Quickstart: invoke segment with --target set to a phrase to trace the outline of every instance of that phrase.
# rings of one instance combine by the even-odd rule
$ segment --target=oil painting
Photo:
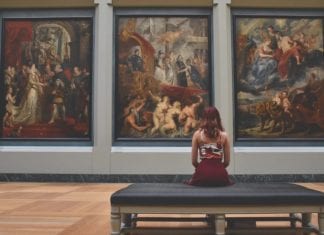
[[[323,12],[317,15],[297,14],[289,16],[289,14],[268,15],[247,15],[233,12],[233,30],[234,38],[233,42],[234,58],[235,134],[236,140],[261,141],[273,140],[277,142],[290,140],[294,142],[302,141],[323,140],[324,136],[324,68],[323,45]]]
[[[210,104],[211,82],[210,18],[209,14],[196,16],[184,15],[158,15],[128,16],[116,15],[116,72],[115,83],[116,87],[115,94],[115,138],[133,140],[169,140],[176,141],[180,139],[189,139],[194,131],[198,128],[203,108]]]
[[[2,127],[1,138],[6,139],[40,140],[75,139],[90,139],[91,133],[91,100],[92,78],[92,18],[84,18],[38,19],[4,19],[2,29],[2,79],[1,83],[2,95]]]

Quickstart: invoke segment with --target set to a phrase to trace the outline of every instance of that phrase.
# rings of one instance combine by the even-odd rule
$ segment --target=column
[[[94,140],[94,153],[92,161],[92,171],[98,173],[109,174],[110,166],[110,157],[106,155],[111,151],[107,151],[111,140],[111,119],[112,89],[111,90],[112,83],[112,66],[114,57],[112,52],[113,44],[113,7],[111,4],[111,0],[93,0],[96,5],[94,31],[94,63],[93,69],[94,73],[93,94],[93,110]]]
[[[231,34],[232,30],[231,19],[231,10],[230,8],[231,0],[213,0],[213,28],[214,52],[213,50],[214,58],[214,78],[215,96],[214,98],[216,107],[219,109],[222,119],[223,124],[225,129],[228,133],[233,133],[233,111],[234,105],[233,94],[232,59],[232,41]],[[229,167],[230,174],[234,168],[235,170],[235,159],[233,159]],[[231,138],[234,136],[230,135],[228,136]],[[233,152],[230,154],[233,156]]]

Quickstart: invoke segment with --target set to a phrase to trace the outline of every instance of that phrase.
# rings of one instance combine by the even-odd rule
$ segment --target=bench
[[[215,235],[224,235],[226,228],[226,220],[225,215],[230,214],[301,214],[303,227],[310,223],[311,213],[318,213],[318,234],[324,235],[324,193],[309,189],[299,185],[288,183],[237,183],[233,185],[225,187],[202,187],[192,186],[180,183],[136,183],[130,185],[125,188],[113,193],[110,199],[111,207],[111,235],[118,235],[130,228],[129,226],[129,215],[135,214],[206,214],[213,219],[213,230]],[[126,226],[122,226],[122,218],[128,218],[128,223],[125,219]]]

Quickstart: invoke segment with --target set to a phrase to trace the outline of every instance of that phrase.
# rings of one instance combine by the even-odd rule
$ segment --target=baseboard
[[[110,174],[112,175],[106,174],[37,174],[31,173],[33,174],[25,173],[27,174],[19,173],[0,173],[0,181],[3,182],[74,182],[97,183],[150,183],[154,182],[159,183],[183,182],[191,177],[188,175],[166,175],[158,174],[160,175],[152,174],[143,175],[139,174]],[[324,182],[324,174],[278,174],[270,175],[266,174],[262,175],[243,175],[231,175],[232,179],[236,182]]]

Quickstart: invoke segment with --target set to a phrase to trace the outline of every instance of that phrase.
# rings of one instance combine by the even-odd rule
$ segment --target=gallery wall
[[[115,66],[114,55],[115,51],[114,32],[114,8],[133,7],[175,7],[179,8],[184,7],[206,7],[212,9],[213,25],[212,32],[213,40],[212,44],[213,50],[213,103],[219,108],[225,129],[229,134],[232,143],[234,143],[234,119],[233,106],[234,102],[233,93],[233,59],[231,10],[248,8],[255,9],[284,9],[293,11],[297,9],[324,9],[324,4],[322,0],[307,0],[281,1],[265,0],[261,1],[253,0],[235,0],[193,1],[178,0],[170,1],[150,1],[142,0],[138,1],[124,0],[43,1],[39,0],[23,1],[10,1],[2,0],[0,4],[0,12],[12,9],[21,11],[22,9],[52,11],[62,8],[73,11],[73,9],[87,9],[94,12],[93,64],[92,129],[92,143],[88,145],[78,145],[77,141],[71,145],[66,144],[59,146],[32,143],[27,145],[8,144],[0,146],[0,173],[14,173],[67,174],[135,174],[140,175],[155,174],[190,174],[194,171],[190,161],[190,146],[126,146],[128,145],[114,146],[113,132],[114,126],[114,72]],[[272,146],[272,142],[265,146],[250,144],[231,147],[231,163],[229,169],[230,174],[236,175],[263,174],[324,174],[324,146],[323,141],[314,146],[300,144],[292,146]]]

